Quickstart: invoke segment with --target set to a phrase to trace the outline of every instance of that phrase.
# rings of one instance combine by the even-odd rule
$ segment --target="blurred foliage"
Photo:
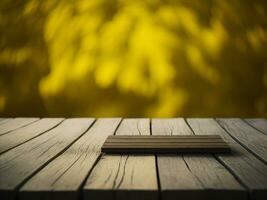
[[[267,117],[267,0],[198,0],[194,1],[182,0],[64,0],[60,1],[48,0],[0,0],[0,115],[5,116],[116,116],[137,117],[148,116],[152,117],[193,116],[251,116]]]

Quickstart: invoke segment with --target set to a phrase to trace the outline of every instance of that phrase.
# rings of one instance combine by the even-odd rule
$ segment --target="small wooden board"
[[[230,148],[228,144],[218,135],[189,135],[161,136],[157,135],[145,136],[135,136],[111,135],[113,136],[108,136],[106,140],[101,149],[105,153],[121,153],[119,154],[128,153],[226,153],[230,152]]]

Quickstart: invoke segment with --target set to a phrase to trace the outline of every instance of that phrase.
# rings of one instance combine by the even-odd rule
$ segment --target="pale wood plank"
[[[234,118],[232,119],[219,119],[217,120],[220,125],[230,134],[244,146],[265,162],[267,165],[267,136],[262,133],[249,125],[242,120],[240,119]]]
[[[0,136],[5,134],[9,132],[19,128],[25,126],[38,120],[40,119],[38,118],[16,118],[12,120],[11,120],[6,123],[0,125]]]
[[[0,156],[0,195],[5,199],[15,199],[15,190],[28,179],[34,174],[38,171],[67,148],[87,130],[93,122],[93,119],[67,119],[57,127],[45,133],[40,136],[35,138],[30,141],[15,148],[5,153]]]
[[[221,154],[217,154],[216,157],[235,174],[236,177],[248,188],[253,199],[260,199],[262,200],[267,199],[267,166],[244,148],[231,137],[215,120],[211,119],[188,119],[189,124],[196,134],[217,134],[221,135],[226,142],[231,146],[232,154],[227,155]]]
[[[107,136],[113,134],[122,119],[119,118],[112,118],[108,119],[98,119],[90,129],[86,133],[61,155],[56,158],[40,171],[21,188],[19,192],[19,199],[25,200],[32,199],[58,199],[71,200],[78,199],[79,195],[79,189],[86,177],[101,153],[100,149]]]
[[[246,199],[246,194],[245,190],[231,174],[210,154],[191,154],[179,155],[171,154],[173,155],[166,156],[158,155],[157,159],[158,161],[158,170],[163,199],[229,199]],[[152,119],[152,135],[188,135],[193,134],[183,118],[178,118],[174,119]]]
[[[10,118],[2,118],[0,122],[0,125],[8,122],[14,119]]]
[[[155,159],[154,155],[108,155],[104,155],[95,167],[89,177],[84,187],[84,199],[147,199],[157,199],[157,180]],[[150,135],[150,128],[149,119],[124,119],[118,129],[115,135]]]
[[[38,136],[48,130],[54,127],[60,123],[63,119],[64,118],[45,118],[40,120],[39,120],[32,123],[28,125],[10,132],[1,136],[0,137],[0,153],[2,153],[23,143],[33,138]]]
[[[267,135],[267,120],[262,118],[257,118],[259,119],[245,119],[246,122],[250,124],[250,125],[263,133]]]

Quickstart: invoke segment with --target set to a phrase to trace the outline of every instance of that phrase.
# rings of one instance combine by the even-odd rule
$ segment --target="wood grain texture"
[[[233,119],[219,119],[217,120],[220,125],[233,137],[237,140],[245,147],[250,151],[254,153],[255,155],[261,159],[267,164],[267,136],[262,133],[249,125],[242,120],[240,119],[235,118]]]
[[[36,121],[40,118],[16,118],[12,120],[11,120],[6,123],[1,124],[0,127],[0,136],[5,134],[16,129],[27,125],[34,122],[35,121]]]
[[[22,127],[1,136],[0,137],[0,153],[2,153],[23,143],[37,136],[54,127],[60,123],[63,119],[64,118],[45,118],[40,120],[39,120],[32,123],[27,126]]]
[[[0,195],[5,199],[15,199],[15,190],[24,182],[43,167],[54,158],[64,151],[67,148],[87,130],[93,122],[93,119],[67,119],[57,127],[28,142],[17,147],[5,153],[0,156]]]
[[[250,124],[250,125],[263,133],[267,135],[267,120],[262,118],[257,118],[259,119],[245,119],[246,122]]]
[[[62,199],[71,200],[78,199],[79,195],[79,189],[86,177],[100,155],[101,151],[100,150],[107,136],[114,133],[121,120],[120,118],[112,118],[108,119],[98,119],[90,129],[61,155],[52,161],[40,171],[21,188],[19,192],[19,199],[25,200],[34,199]]]
[[[157,159],[158,163],[158,170],[163,199],[235,199],[246,199],[246,194],[244,189],[232,175],[210,154],[178,155],[173,154],[168,156],[158,155]],[[181,117],[176,119],[152,119],[152,134],[155,135],[163,134],[170,135],[189,135],[193,133],[186,123]]]
[[[230,149],[228,145],[222,140],[222,138],[217,135],[213,136],[212,135],[206,136],[208,135],[200,136],[191,135],[185,136],[152,136],[154,135],[148,136],[122,136],[113,135],[108,137],[102,147],[102,152],[107,153],[117,153],[121,154],[130,153],[189,153],[193,152],[204,153],[229,153]]]
[[[156,172],[155,155],[103,155],[91,173],[84,187],[84,199],[122,199],[157,199],[158,195],[157,176]],[[115,135],[150,135],[150,126],[149,119],[124,119],[118,129]]]
[[[237,119],[219,119],[220,123],[212,119],[190,119],[186,121],[180,118],[172,119],[153,119],[151,123],[148,119],[125,119],[117,131],[118,136],[123,139],[128,138],[122,135],[130,135],[150,137],[151,131],[164,141],[161,135],[173,137],[183,135],[187,137],[193,134],[202,135],[218,134],[229,144],[232,150],[232,154],[184,154],[144,155],[140,154],[134,155],[105,155],[101,157],[100,149],[106,137],[114,133],[121,119],[99,119],[93,124],[94,119],[69,119],[62,122],[58,119],[57,123],[51,118],[31,121],[27,123],[22,122],[25,118],[10,119],[1,124],[5,119],[0,119],[0,133],[4,129],[4,133],[0,137],[0,152],[2,147],[10,149],[0,155],[0,199],[7,199],[75,199],[163,199],[242,199],[267,200],[267,165],[264,155],[266,151],[265,141],[266,119],[247,119],[243,120]],[[162,192],[161,198],[158,192]],[[127,144],[132,143],[126,140]]]
[[[218,134],[222,136],[224,140],[228,142],[232,150],[232,154],[226,155],[221,154],[215,155],[227,168],[231,170],[240,181],[249,189],[252,199],[257,199],[262,200],[267,199],[267,166],[244,148],[231,137],[215,120],[211,119],[188,119],[189,124],[196,134]]]

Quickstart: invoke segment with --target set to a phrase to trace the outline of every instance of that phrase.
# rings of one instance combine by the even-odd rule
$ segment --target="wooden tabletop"
[[[86,199],[90,200],[141,199],[153,199],[157,200],[174,199],[188,200],[195,199],[231,199],[235,200],[244,199],[267,199],[267,119],[241,119],[237,118],[211,119],[198,119],[194,118],[190,119],[179,118],[159,119],[138,118],[134,119],[108,118],[73,118],[69,119],[57,118],[0,118],[0,199],[26,199],[74,199],[79,200]],[[101,154],[101,147],[108,135],[201,135],[218,134],[230,145],[232,152],[228,154],[145,154],[115,155]]]

